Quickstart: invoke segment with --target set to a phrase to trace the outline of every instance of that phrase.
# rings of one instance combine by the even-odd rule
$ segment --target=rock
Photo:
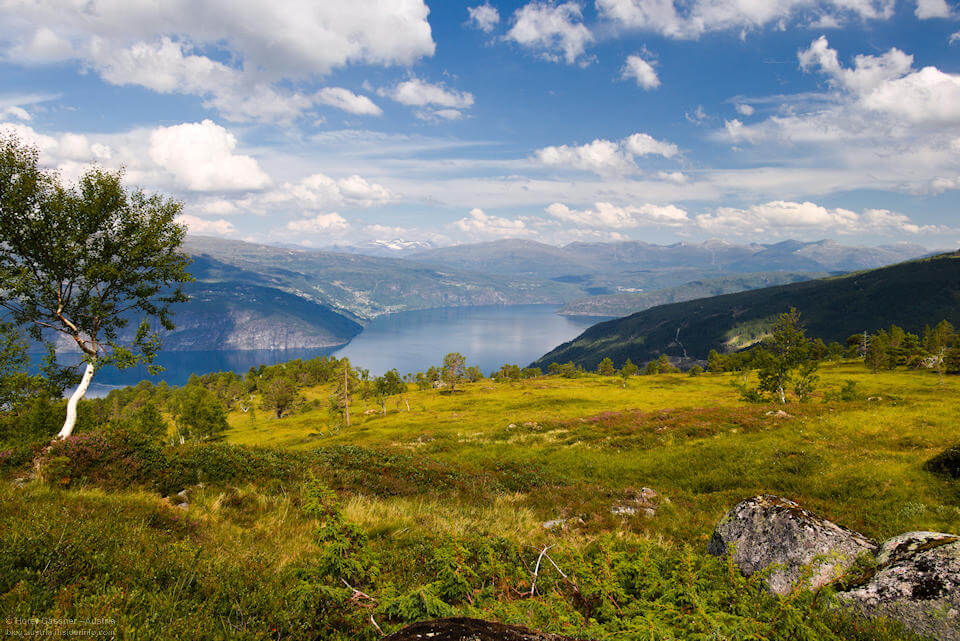
[[[775,410],[777,411],[771,410],[766,412],[766,416],[771,416],[775,418],[791,418],[792,416],[783,410]]]
[[[656,510],[658,501],[669,502],[668,499],[660,497],[659,493],[652,489],[647,487],[642,487],[639,493],[635,494],[634,499],[623,502],[611,506],[611,513],[615,515],[626,516],[632,516],[640,513],[649,518],[656,516]]]
[[[524,627],[506,625],[474,619],[462,618],[449,618],[415,623],[384,638],[383,641],[544,641],[573,641],[573,638],[537,632]]]
[[[915,633],[943,641],[960,641],[960,536],[930,532],[910,532],[893,538],[883,543],[877,556],[878,570],[867,582],[855,588],[839,594],[840,599],[864,615],[889,617],[898,620]]]
[[[764,579],[770,591],[779,594],[788,594],[805,574],[805,566],[815,565],[804,587],[814,589],[835,581],[861,554],[875,552],[876,545],[864,536],[815,515],[789,500],[774,495],[762,495],[743,501],[730,510],[717,525],[709,544],[709,553],[720,556],[732,552],[734,561],[741,571],[748,576],[774,565],[779,566]]]

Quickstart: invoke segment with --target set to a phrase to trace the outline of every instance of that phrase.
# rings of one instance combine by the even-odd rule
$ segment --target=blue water
[[[337,348],[266,351],[225,351],[161,352],[156,361],[166,369],[159,376],[152,376],[142,367],[119,371],[113,368],[105,368],[96,374],[90,395],[103,395],[112,388],[135,384],[144,379],[178,385],[185,383],[190,375],[229,370],[244,373],[251,367],[325,355],[347,356],[355,366],[368,368],[375,376],[395,367],[402,373],[424,371],[432,365],[439,365],[445,354],[457,350],[465,355],[469,365],[478,365],[486,375],[508,362],[525,366],[556,346],[573,338],[589,326],[606,319],[594,317],[569,317],[556,314],[558,307],[544,305],[451,308],[406,312],[380,317],[370,322],[361,333],[348,344]]]

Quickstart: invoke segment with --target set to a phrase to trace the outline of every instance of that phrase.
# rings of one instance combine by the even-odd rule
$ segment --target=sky
[[[662,244],[720,239],[735,243],[833,239],[845,244],[872,245],[908,242],[932,248],[957,247],[960,235],[960,5],[952,0],[593,0],[589,1],[323,0],[0,0],[0,133],[38,148],[42,163],[73,182],[92,165],[124,172],[126,184],[182,201],[182,221],[194,233],[253,241],[319,247],[399,239],[444,245],[519,237],[551,243],[635,239]]]

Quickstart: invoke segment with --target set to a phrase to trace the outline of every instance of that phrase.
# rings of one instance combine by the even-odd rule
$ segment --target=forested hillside
[[[607,356],[618,364],[629,358],[638,364],[661,355],[705,359],[710,350],[733,351],[752,345],[762,338],[775,316],[794,306],[801,312],[809,335],[828,341],[845,341],[850,335],[896,324],[909,331],[919,332],[924,326],[945,319],[954,324],[960,323],[960,255],[949,254],[864,272],[661,306],[622,318],[594,325],[574,340],[559,346],[533,364],[545,368],[552,362],[572,362],[591,369]]]

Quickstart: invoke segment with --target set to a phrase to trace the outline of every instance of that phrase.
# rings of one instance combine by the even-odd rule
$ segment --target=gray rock
[[[770,591],[779,594],[786,594],[802,583],[803,587],[814,589],[835,581],[851,566],[859,555],[876,551],[876,544],[860,534],[840,526],[803,509],[795,502],[774,495],[763,495],[742,501],[730,510],[721,520],[715,529],[708,548],[710,553],[719,556],[731,553],[736,564],[743,573],[748,576],[774,566],[764,580]]]
[[[839,595],[842,601],[866,616],[881,616],[899,620],[912,631],[942,641],[960,641],[960,536],[930,532],[912,532],[897,536],[883,543],[877,555],[878,570],[866,583]]]

